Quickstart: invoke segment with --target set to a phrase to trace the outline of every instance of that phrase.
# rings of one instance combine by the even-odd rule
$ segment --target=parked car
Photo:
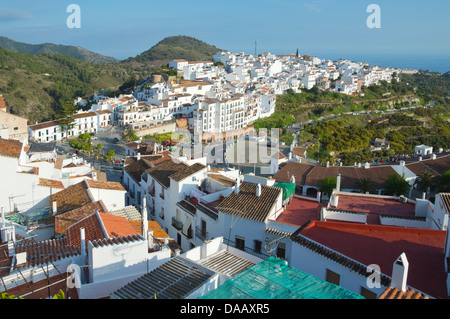
[[[116,144],[118,144],[120,141],[117,137],[113,139],[113,143]]]
[[[125,164],[121,161],[117,160],[114,164],[113,167],[115,170],[119,170],[123,169],[124,165]]]

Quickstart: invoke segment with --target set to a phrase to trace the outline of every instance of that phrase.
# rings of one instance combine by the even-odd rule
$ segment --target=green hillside
[[[58,45],[50,43],[38,44],[35,45],[26,43],[20,42],[15,41],[6,37],[0,37],[0,47],[14,52],[18,52],[27,54],[31,54],[35,55],[48,53],[49,54],[59,54],[83,61],[95,63],[115,63],[120,61],[114,58],[105,56],[88,50],[82,47],[71,46],[65,45]]]
[[[206,43],[197,39],[187,36],[180,36],[172,36],[164,39],[148,50],[133,58],[128,59],[127,61],[136,61],[142,63],[153,62],[157,61],[160,63],[167,63],[175,59],[184,59],[189,61],[208,60],[212,60],[212,56],[221,50],[212,45]]]
[[[4,97],[11,112],[28,118],[31,123],[53,119],[65,101],[73,99],[79,96],[83,97],[91,95],[99,90],[115,90],[133,74],[133,70],[126,69],[118,64],[93,64],[58,54],[42,54],[36,55],[19,53],[0,48],[0,92]]]

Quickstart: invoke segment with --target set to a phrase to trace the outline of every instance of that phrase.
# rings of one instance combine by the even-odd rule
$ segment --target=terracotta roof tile
[[[146,172],[166,188],[170,187],[170,178],[178,182],[192,175],[205,168],[207,166],[198,163],[194,163],[194,164],[190,166],[182,162],[177,163],[172,160],[168,160],[162,162],[157,165],[146,170]]]
[[[100,201],[89,203],[79,208],[55,216],[55,235],[61,235],[65,234],[66,229],[74,224],[98,211],[101,213],[107,213],[108,211],[103,202],[104,201]]]
[[[60,181],[43,178],[39,178],[39,184],[37,185],[41,186],[50,187],[54,188],[63,189],[65,188],[62,182]]]
[[[207,176],[212,179],[219,183],[229,187],[233,187],[234,186],[236,182],[232,179],[228,177],[221,174],[208,174]]]
[[[117,182],[107,181],[102,181],[87,179],[86,181],[90,188],[106,189],[111,190],[126,191],[126,189],[121,184]]]
[[[257,184],[247,182],[243,182],[239,187],[239,193],[232,193],[223,200],[217,207],[218,210],[224,213],[241,216],[245,218],[260,221],[265,221],[268,217],[277,200],[282,194],[282,189],[276,187],[261,185],[261,194],[258,198],[256,195]]]
[[[6,139],[0,138],[0,156],[8,157],[19,158],[22,150],[22,143],[16,140],[10,139]]]
[[[15,250],[16,254],[26,252],[27,254],[26,264],[20,267],[25,267],[35,265],[44,264],[48,262],[54,262],[63,258],[78,255],[81,251],[75,247],[70,245],[64,237],[59,239],[55,239],[31,243],[23,244],[16,244]]]
[[[56,201],[57,205],[57,214],[60,214],[83,206],[86,204],[94,201],[92,196],[85,181],[82,181],[74,185],[68,187],[49,197],[50,204],[53,212],[53,202]]]

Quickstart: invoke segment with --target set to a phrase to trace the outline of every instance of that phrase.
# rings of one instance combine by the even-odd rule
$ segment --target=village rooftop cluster
[[[37,128],[22,126],[24,119],[8,113],[2,107],[0,113],[8,125],[2,128],[0,142],[0,164],[5,182],[0,185],[1,231],[0,291],[25,298],[48,298],[62,289],[69,298],[90,299],[219,299],[230,298],[273,299],[305,298],[336,299],[449,298],[448,263],[449,258],[448,214],[450,210],[450,194],[438,193],[433,204],[426,195],[388,196],[383,193],[387,177],[393,174],[404,176],[413,188],[420,173],[427,169],[439,178],[450,166],[448,151],[418,145],[417,157],[389,164],[376,166],[365,163],[353,166],[316,165],[304,162],[305,150],[294,144],[290,145],[290,155],[277,154],[270,177],[247,173],[227,165],[219,166],[209,165],[205,157],[193,158],[173,153],[143,139],[125,144],[125,156],[120,182],[108,181],[105,174],[81,157],[57,155],[52,142],[67,137],[54,126]],[[275,106],[272,98],[290,88],[307,87],[313,73],[316,80],[327,75],[332,78],[341,72],[345,83],[350,82],[375,81],[392,76],[394,70],[377,68],[347,61],[332,63],[314,58],[307,61],[295,55],[275,56],[267,53],[257,56],[221,52],[214,57],[226,67],[206,63],[172,62],[171,66],[182,69],[184,80],[172,82],[164,80],[141,88],[132,95],[115,99],[98,98],[90,111],[78,114],[75,120],[80,121],[69,136],[115,126],[155,124],[142,130],[157,130],[165,123],[207,133],[210,124],[223,133],[246,129],[253,119],[272,114]],[[326,177],[337,177],[336,187],[329,196],[319,191],[319,182]],[[372,194],[358,193],[358,182],[369,177],[377,190]]]

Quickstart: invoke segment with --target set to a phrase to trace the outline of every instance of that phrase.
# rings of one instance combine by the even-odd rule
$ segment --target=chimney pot
[[[402,253],[397,259],[394,263],[393,267],[392,276],[391,287],[395,288],[404,292],[406,291],[406,285],[408,273],[409,265],[409,263],[406,257],[406,253]]]

